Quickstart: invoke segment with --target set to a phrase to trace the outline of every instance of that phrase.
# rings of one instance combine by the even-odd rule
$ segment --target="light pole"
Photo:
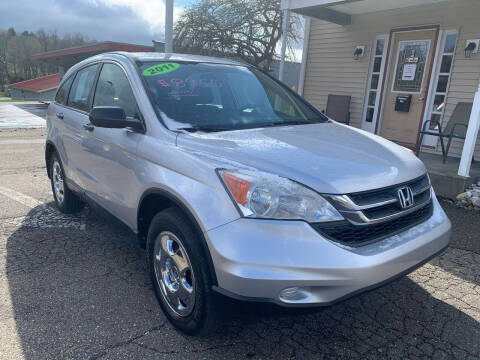
[[[165,53],[169,53],[173,52],[173,13],[174,3],[173,5],[174,0],[165,0],[166,7],[165,16]]]
[[[458,176],[469,177],[469,174],[473,156],[474,154],[475,146],[480,127],[480,84],[479,82],[477,91],[475,94],[471,112],[468,124],[465,141],[464,142],[462,154],[458,171]]]
[[[284,76],[284,69],[286,52],[288,31],[290,20],[290,11],[286,8],[283,12],[282,34],[281,53],[280,57],[279,76],[279,80],[283,82]]]

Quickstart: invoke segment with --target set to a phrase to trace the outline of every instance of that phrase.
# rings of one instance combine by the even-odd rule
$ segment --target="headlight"
[[[217,170],[226,188],[244,217],[290,220],[304,220],[312,223],[319,222],[343,220],[343,218],[333,206],[321,196],[315,192],[297,183],[285,178],[274,175],[261,172]]]
[[[402,146],[401,147],[406,151],[407,151],[412,154],[415,155],[415,153],[412,149]]]

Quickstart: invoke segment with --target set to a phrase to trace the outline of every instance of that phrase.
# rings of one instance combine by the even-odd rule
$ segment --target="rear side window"
[[[67,105],[80,110],[88,111],[88,102],[89,96],[93,86],[98,66],[97,64],[85,68],[79,71],[75,77],[69,94],[68,99]]]
[[[65,105],[67,100],[68,93],[73,80],[73,76],[70,76],[67,80],[63,82],[57,93],[55,98],[55,102]]]
[[[126,116],[131,117],[138,117],[136,110],[136,101],[126,75],[120,67],[114,64],[107,63],[103,65],[98,81],[94,98],[93,106],[117,106],[122,108],[125,112]]]

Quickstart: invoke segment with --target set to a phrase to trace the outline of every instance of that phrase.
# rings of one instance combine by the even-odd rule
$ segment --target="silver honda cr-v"
[[[141,53],[111,53],[92,57],[73,66],[64,76],[55,98],[48,108],[47,125],[46,162],[55,200],[61,212],[70,213],[80,210],[85,200],[97,204],[129,226],[146,245],[148,268],[159,302],[166,315],[176,327],[190,334],[207,332],[216,322],[218,293],[238,299],[273,302],[284,306],[329,305],[363,291],[374,288],[410,271],[442,251],[449,243],[451,224],[437,201],[424,165],[407,149],[367,132],[337,123],[329,119],[284,85],[254,67],[220,59],[171,54]]]

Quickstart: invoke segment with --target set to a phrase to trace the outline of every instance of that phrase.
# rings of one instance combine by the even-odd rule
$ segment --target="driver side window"
[[[137,110],[136,101],[128,80],[122,69],[117,65],[109,63],[105,63],[102,68],[98,81],[94,98],[93,106],[116,106],[120,107],[124,110],[127,117],[138,117]]]
[[[94,64],[86,67],[78,71],[73,82],[71,89],[69,93],[67,102],[67,106],[78,109],[78,110],[87,111],[89,110],[89,97],[91,93],[98,67],[98,65]]]

